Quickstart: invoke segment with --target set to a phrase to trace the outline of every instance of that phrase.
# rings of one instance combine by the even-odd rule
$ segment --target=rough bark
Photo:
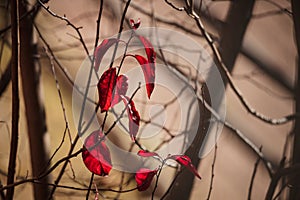
[[[48,169],[44,167],[47,165],[49,159],[46,138],[47,132],[44,108],[43,103],[41,96],[40,70],[34,56],[36,55],[36,46],[33,42],[33,27],[31,18],[28,16],[22,20],[20,24],[21,60],[21,67],[22,84],[23,92],[26,114],[28,134],[30,149],[31,160],[32,168],[32,175],[35,177],[39,176],[43,170]],[[42,184],[33,184],[34,192],[34,196],[37,200],[46,198],[49,193],[48,187]],[[22,4],[20,7],[20,16],[27,12],[26,6]],[[49,182],[49,177],[46,177],[40,180],[45,183]]]

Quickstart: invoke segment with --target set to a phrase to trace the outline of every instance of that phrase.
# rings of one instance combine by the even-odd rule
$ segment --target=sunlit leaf
[[[153,178],[157,172],[157,170],[152,170],[145,168],[140,168],[136,173],[135,178],[137,185],[138,190],[141,191],[147,190],[151,184]]]
[[[144,57],[140,55],[134,55],[134,56],[137,60],[141,66],[144,76],[145,79],[147,92],[148,97],[149,99],[151,95],[154,88],[155,74],[155,64],[150,62]]]
[[[100,139],[104,137],[103,133],[99,130],[92,132],[86,139],[84,143],[82,155],[83,161],[86,167],[93,173],[101,176],[105,176],[109,174],[109,173],[112,168],[110,153],[103,139],[100,142]]]

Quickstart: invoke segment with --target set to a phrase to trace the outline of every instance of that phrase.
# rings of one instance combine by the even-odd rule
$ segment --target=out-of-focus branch
[[[234,66],[235,61],[240,51],[245,33],[248,25],[251,18],[255,0],[247,0],[245,1],[233,1],[230,6],[227,17],[225,25],[223,27],[223,31],[221,32],[220,51],[222,59],[228,70],[231,72]]]
[[[198,101],[199,103],[199,107],[201,115],[202,115],[199,122],[199,127],[196,135],[193,141],[185,153],[185,155],[189,156],[191,158],[193,165],[197,168],[199,164],[199,159],[198,154],[202,145],[207,132],[210,121],[211,113],[206,109],[204,101],[210,103],[210,99],[209,92],[207,87],[204,83],[201,89],[202,91],[202,98],[205,100],[202,102]],[[185,199],[190,196],[192,185],[193,187],[194,176],[195,175],[189,172],[190,171],[184,169],[182,173],[178,175],[174,184],[170,190],[169,194],[166,197],[166,199],[174,200],[175,199]]]
[[[11,79],[11,60],[10,60],[3,74],[1,75],[0,80],[0,98],[2,95],[5,91]]]
[[[214,43],[214,41],[210,35],[206,30],[199,15],[193,10],[190,10],[186,9],[187,14],[192,17],[195,21],[199,29],[211,48],[212,51],[216,60],[216,63],[220,71],[225,75],[226,79],[236,95],[242,104],[249,113],[256,118],[257,118],[266,123],[274,125],[279,125],[287,123],[291,121],[300,116],[300,114],[299,113],[293,114],[279,118],[272,118],[256,111],[248,102],[242,94],[240,90],[236,85],[233,80],[226,66],[221,57],[220,53],[218,49]]]
[[[10,148],[10,152],[8,168],[7,185],[14,183],[15,177],[15,173],[17,153],[18,146],[19,128],[19,108],[20,104],[19,99],[19,90],[18,71],[20,63],[19,28],[19,1],[17,0],[11,2],[11,13],[12,31],[11,35],[12,41],[12,57],[11,61],[12,61],[11,65],[12,65],[11,69],[12,89],[12,128]],[[12,200],[14,195],[14,187],[7,189],[6,200]]]
[[[27,17],[20,22],[21,66],[22,84],[24,101],[25,107],[29,142],[30,146],[30,150],[32,171],[33,176],[37,177],[41,174],[43,169],[47,166],[49,158],[49,152],[47,140],[47,134],[46,119],[44,107],[43,102],[42,91],[40,80],[40,67],[36,59],[37,50],[36,49],[36,44],[33,43],[33,18]],[[48,187],[43,186],[39,185],[34,185],[34,195],[35,199],[44,199],[48,194]],[[22,3],[20,6],[20,15],[24,15],[27,11],[27,5]],[[47,183],[49,182],[49,177],[45,177],[39,181]]]
[[[300,171],[300,164],[297,164],[290,167],[284,168],[279,169],[272,177],[268,190],[266,194],[265,200],[271,200],[274,194],[278,182],[282,177],[292,175],[299,175]]]
[[[260,158],[264,165],[270,177],[272,176],[273,170],[274,169],[272,165],[272,163],[270,163],[264,155],[254,143],[246,137],[244,133],[238,129],[236,129],[233,125],[228,122],[221,119],[221,118],[215,110],[206,102],[201,98],[199,97],[197,98],[204,104],[206,108],[211,114],[213,118],[215,118],[216,121],[221,123],[239,138],[250,150]],[[165,61],[170,65],[180,74],[185,77],[188,75],[181,71],[175,63],[172,63],[168,61]],[[175,73],[171,71],[172,72],[176,77],[176,73]],[[186,80],[180,79],[184,81]],[[194,89],[192,88],[191,88],[192,90]]]

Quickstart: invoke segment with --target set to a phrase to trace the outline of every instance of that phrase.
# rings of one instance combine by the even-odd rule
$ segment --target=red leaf
[[[95,59],[95,67],[94,65],[96,72],[98,72],[100,64],[102,60],[104,55],[110,47],[114,44],[118,42],[118,39],[114,38],[109,38],[111,39],[104,39],[100,45],[96,48],[94,53]]]
[[[109,174],[109,173],[112,168],[110,153],[104,141],[99,142],[101,138],[105,137],[104,136],[102,132],[98,130],[93,132],[86,138],[86,139],[84,143],[82,155],[83,161],[86,167],[93,173],[101,176],[105,176]]]
[[[99,103],[101,110],[101,112],[105,112],[106,111],[110,108],[111,104],[113,91],[115,83],[116,73],[116,68],[111,68],[109,69],[103,73],[98,83],[97,88],[98,86],[99,99]]]
[[[155,152],[151,152],[143,150],[139,150],[137,154],[140,156],[145,157],[149,157],[158,156],[158,157],[160,156],[156,153]]]
[[[138,55],[134,55],[134,56],[137,60],[141,66],[143,71],[144,76],[146,84],[147,93],[149,100],[154,88],[155,74],[155,64],[150,62],[145,57]]]
[[[135,176],[135,178],[137,185],[138,190],[141,191],[147,190],[151,183],[153,179],[153,178],[157,172],[157,170],[151,170],[146,168],[142,168],[138,170]]]
[[[136,135],[139,129],[140,116],[138,112],[135,107],[134,103],[129,97],[125,96],[122,99],[125,105],[126,107],[127,105],[127,111],[129,119],[129,131],[131,138],[134,143],[136,136]]]
[[[127,76],[123,75],[119,75],[121,76],[118,76],[115,90],[113,98],[111,105],[112,108],[115,104],[116,104],[120,102],[122,99],[121,95],[122,96],[125,96],[128,89],[128,81],[127,83],[128,79]]]
[[[138,35],[139,40],[140,40],[143,45],[145,49],[148,60],[148,62],[154,64],[155,66],[156,58],[156,54],[152,45],[151,42],[144,37],[140,35]]]
[[[130,24],[133,30],[134,29],[135,30],[139,28],[140,24],[140,23],[141,22],[139,18],[136,23],[133,19],[130,19]]]
[[[192,163],[190,158],[188,156],[184,155],[174,155],[170,157],[168,157],[175,160],[179,163],[183,165],[189,169],[192,173],[200,179],[201,179],[201,177],[198,173],[197,169],[195,167]]]

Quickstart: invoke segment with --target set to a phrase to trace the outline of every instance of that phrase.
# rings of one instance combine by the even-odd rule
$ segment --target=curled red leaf
[[[135,178],[137,185],[138,191],[143,191],[148,189],[152,182],[153,178],[157,172],[157,170],[152,170],[145,168],[140,168],[136,173]]]
[[[137,154],[140,156],[145,157],[152,157],[156,156],[159,157],[159,155],[157,153],[153,152],[151,152],[143,150],[139,150]]]
[[[109,69],[103,73],[99,81],[97,86],[98,88],[99,99],[99,103],[101,110],[101,112],[105,112],[106,111],[110,108],[112,100],[113,94],[113,90],[115,85],[116,73],[116,68],[111,68]]]
[[[113,99],[111,104],[111,108],[112,107],[116,104],[120,102],[122,100],[122,96],[125,96],[127,92],[128,88],[128,77],[124,75],[121,75],[117,77],[116,85],[114,94]]]
[[[129,130],[130,136],[133,142],[135,141],[137,133],[139,129],[140,116],[138,112],[135,107],[134,103],[129,97],[125,96],[122,99],[125,105],[126,107],[127,105],[127,111],[129,119]]]
[[[134,56],[141,66],[144,76],[146,84],[147,93],[149,100],[154,88],[155,74],[155,64],[150,62],[144,57],[140,55],[134,55]]]
[[[173,155],[168,158],[175,160],[179,163],[184,166],[188,169],[196,176],[200,179],[201,179],[201,177],[198,172],[194,165],[192,164],[191,160],[188,156],[184,155]]]
[[[103,133],[99,130],[92,132],[86,139],[84,143],[82,155],[83,161],[88,170],[95,174],[102,176],[105,176],[109,174],[109,173],[112,168],[111,159],[109,150],[105,143],[103,138],[101,142],[100,139],[104,137]]]
[[[95,65],[94,65],[96,72],[98,72],[100,64],[105,54],[110,47],[114,44],[118,42],[118,39],[114,38],[109,38],[111,39],[104,39],[100,45],[96,48],[94,53],[95,61]]]
[[[136,23],[133,19],[130,19],[130,22],[131,28],[135,30],[139,28],[141,22],[139,18]]]

